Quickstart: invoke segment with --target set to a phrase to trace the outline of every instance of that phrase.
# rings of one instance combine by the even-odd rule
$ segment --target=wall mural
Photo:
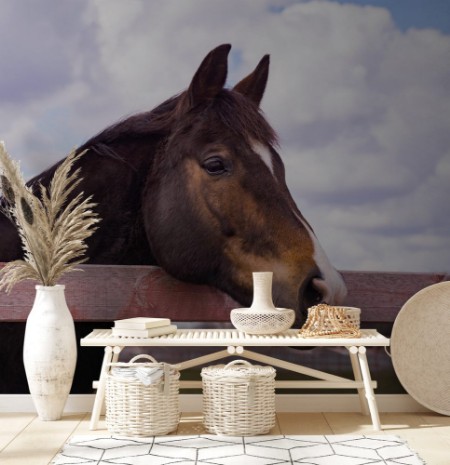
[[[342,277],[330,264],[311,227],[296,205],[286,185],[284,166],[277,149],[277,136],[264,117],[259,107],[268,78],[269,56],[264,56],[253,72],[231,88],[225,88],[228,56],[231,46],[226,44],[214,49],[205,57],[192,79],[187,90],[167,100],[151,111],[131,116],[106,129],[83,144],[77,151],[88,151],[78,162],[83,180],[78,189],[93,196],[101,222],[98,229],[88,242],[88,264],[159,265],[173,276],[183,281],[212,285],[227,293],[237,301],[248,306],[252,298],[252,271],[273,271],[273,299],[276,306],[296,309],[298,322],[303,321],[307,307],[321,301],[336,305],[343,301],[346,291]],[[0,214],[0,261],[10,261],[21,257],[22,249],[14,225]],[[48,185],[58,163],[29,181],[30,185]]]

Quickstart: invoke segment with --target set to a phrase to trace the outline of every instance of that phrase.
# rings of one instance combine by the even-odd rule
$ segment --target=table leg
[[[362,381],[361,369],[359,363],[357,353],[358,355],[358,347],[354,346],[347,348],[349,352],[352,367],[355,381]],[[369,415],[368,403],[365,394],[365,388],[357,388],[358,393],[360,401],[361,408],[361,412],[365,415]]]
[[[359,347],[358,352],[358,358],[362,377],[365,389],[365,393],[367,400],[374,429],[380,432],[381,426],[378,410],[374,393],[372,386],[372,382],[368,365],[366,354],[366,347]]]
[[[117,361],[122,347],[116,347],[106,346],[104,356],[102,363],[97,389],[90,421],[90,430],[96,430],[98,426],[98,422],[100,417],[103,405],[105,394],[106,375],[108,369],[108,365]]]

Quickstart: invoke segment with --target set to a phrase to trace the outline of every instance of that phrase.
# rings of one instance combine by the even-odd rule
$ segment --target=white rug
[[[423,465],[424,463],[408,446],[403,440],[396,436],[378,435],[357,435],[302,436],[296,435],[243,437],[228,437],[212,435],[199,435],[195,436],[168,436],[145,438],[78,436],[71,438],[51,464],[58,465],[75,464],[118,465],[164,465],[168,464],[185,465],[269,465],[294,464],[321,465]]]

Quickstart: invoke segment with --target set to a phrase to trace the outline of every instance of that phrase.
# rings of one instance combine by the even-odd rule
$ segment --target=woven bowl
[[[295,320],[295,311],[291,309],[277,308],[271,311],[265,310],[260,311],[249,308],[239,308],[231,310],[230,317],[231,321],[235,328],[248,334],[257,335],[267,335],[276,334],[288,330],[293,324]]]
[[[355,328],[359,329],[360,327],[360,319],[361,309],[356,307],[336,306],[335,306],[331,308],[340,309],[344,311],[345,320],[346,319],[348,323],[352,324]],[[326,325],[327,324],[327,320],[325,320]]]
[[[336,321],[338,324],[338,321],[334,320],[331,314],[326,315],[327,309],[336,310],[342,310],[347,323],[358,329],[360,328],[360,319],[361,309],[356,307],[334,306],[329,306],[325,304],[324,309],[320,308],[322,304],[318,306],[309,307],[308,312],[308,319],[303,328],[310,323],[309,330],[318,331],[323,331],[332,330],[336,328]],[[319,320],[313,322],[309,319],[312,317],[311,311],[318,308],[322,317],[324,317],[319,328]]]

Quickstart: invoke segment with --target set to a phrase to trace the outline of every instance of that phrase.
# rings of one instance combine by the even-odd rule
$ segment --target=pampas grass
[[[23,280],[30,279],[38,281],[45,286],[54,286],[62,275],[75,269],[77,265],[87,260],[85,256],[87,248],[85,241],[97,229],[95,225],[99,222],[98,216],[92,209],[97,205],[91,202],[91,197],[83,198],[84,192],[79,193],[69,201],[69,196],[81,181],[79,168],[71,172],[73,165],[84,153],[77,154],[73,152],[59,165],[48,188],[38,184],[39,195],[35,195],[25,182],[18,163],[11,159],[2,142],[0,142],[0,185],[4,198],[0,205],[1,210],[16,226],[21,239],[24,256],[23,260],[17,260],[7,263],[1,271],[0,290],[5,289],[8,293],[15,284]]]

